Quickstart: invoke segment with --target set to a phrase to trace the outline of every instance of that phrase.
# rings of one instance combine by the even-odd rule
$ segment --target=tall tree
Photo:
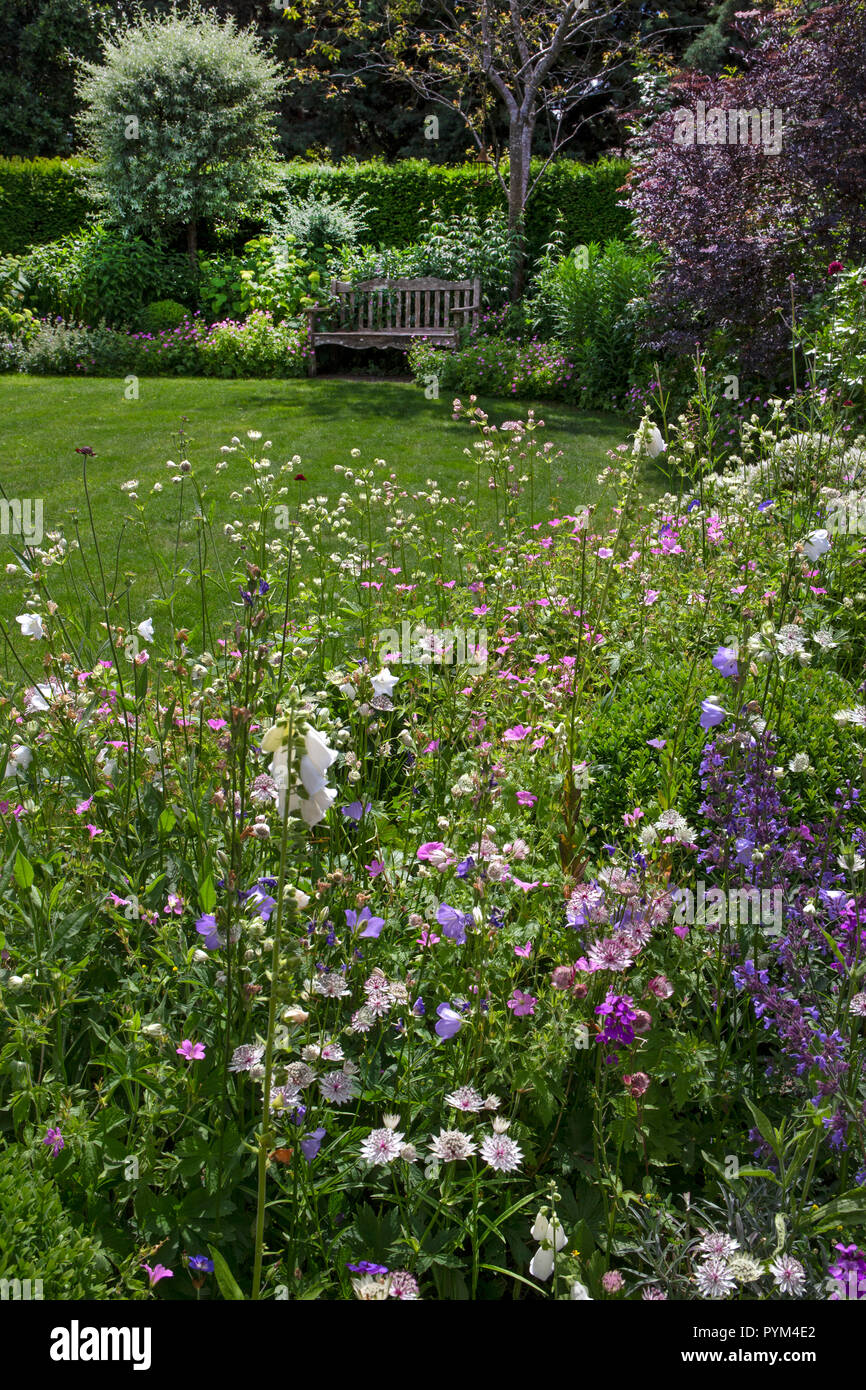
[[[0,8],[0,52],[4,56],[0,70],[0,154],[27,158],[71,154],[74,146],[75,66],[77,58],[95,59],[99,55],[102,38],[112,18],[112,6],[87,0],[4,0]]]
[[[239,30],[231,17],[222,24],[216,16],[193,6],[185,15],[173,13],[130,24],[107,43],[103,63],[84,63],[78,93],[85,107],[80,123],[89,151],[98,164],[96,187],[107,217],[131,228],[156,233],[185,227],[189,256],[195,264],[198,222],[205,217],[234,225],[268,185],[275,144],[273,109],[281,87],[280,72],[252,30]]]
[[[458,116],[480,156],[492,164],[507,201],[509,224],[515,236],[512,294],[519,299],[524,287],[525,259],[519,248],[527,203],[551,159],[573,145],[582,130],[612,106],[639,42],[661,45],[664,37],[697,26],[697,21],[672,26],[662,10],[631,0],[545,0],[424,0],[393,0],[368,18],[364,6],[349,0],[342,11],[325,0],[298,0],[297,8],[308,27],[310,58],[327,49],[319,37],[337,27],[362,43],[366,56],[351,77],[378,71],[396,77],[425,104]],[[542,152],[541,166],[532,167],[533,155]]]

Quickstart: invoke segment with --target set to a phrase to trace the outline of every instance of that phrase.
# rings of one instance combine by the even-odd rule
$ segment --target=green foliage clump
[[[40,315],[53,315],[92,324],[103,321],[113,326],[129,326],[137,322],[144,306],[158,299],[194,300],[196,278],[186,256],[166,251],[161,245],[110,228],[98,227],[45,246],[35,247],[20,261],[20,269],[28,281],[26,303]]]
[[[473,212],[446,216],[434,208],[418,240],[402,248],[377,248],[371,245],[345,247],[334,268],[338,278],[358,281],[381,276],[414,278],[428,276],[454,280],[480,278],[484,303],[494,307],[501,306],[509,293],[512,241],[504,211],[492,211],[483,216]]]
[[[289,242],[281,243],[277,238],[263,236],[247,242],[240,256],[222,255],[201,258],[198,297],[203,314],[211,320],[224,319],[238,320],[255,311],[267,310],[279,321],[295,317],[306,304],[312,304],[320,285],[320,272]]]
[[[33,1281],[41,1280],[41,1296],[47,1300],[99,1300],[144,1298],[148,1286],[143,1278],[134,1281],[134,1269],[130,1264],[119,1270],[97,1238],[81,1230],[64,1207],[53,1179],[23,1146],[0,1149],[0,1226],[5,1234],[0,1254],[0,1280],[30,1280],[33,1297]]]
[[[138,325],[139,331],[146,333],[158,333],[164,330],[175,328],[179,325],[188,317],[189,311],[184,305],[175,300],[168,299],[155,301],[146,305],[139,316]]]
[[[24,253],[30,246],[55,241],[80,229],[86,220],[90,207],[85,176],[91,167],[89,161],[79,158],[68,159],[42,158],[29,160],[0,158],[0,255],[16,255]]]
[[[639,326],[644,315],[658,257],[654,253],[613,239],[604,246],[595,241],[578,247],[569,255],[558,254],[562,244],[559,233],[542,256],[533,302],[536,325],[543,336],[556,337],[574,360],[577,373],[586,394],[582,403],[594,407],[624,393],[632,382],[635,369]]]

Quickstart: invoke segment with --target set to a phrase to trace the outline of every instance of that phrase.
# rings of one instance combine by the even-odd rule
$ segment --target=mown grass
[[[190,518],[192,499],[187,492],[181,521],[167,462],[188,458],[206,485],[218,537],[236,509],[229,496],[238,484],[235,470],[215,471],[222,445],[254,428],[263,435],[254,447],[279,465],[298,454],[310,493],[336,496],[344,484],[334,464],[362,466],[377,457],[386,459],[403,487],[410,492],[434,479],[450,492],[461,478],[472,475],[471,463],[462,452],[477,437],[472,425],[452,420],[451,399],[428,400],[414,384],[347,379],[226,381],[207,379],[141,379],[139,399],[125,400],[123,381],[111,379],[41,378],[19,376],[0,378],[0,430],[3,491],[8,498],[43,498],[44,531],[60,530],[74,538],[76,525],[88,539],[90,524],[82,483],[81,446],[95,450],[86,467],[94,524],[112,571],[142,604],[157,593],[153,559],[132,520],[135,509],[120,484],[137,478],[139,499],[147,504],[149,537],[158,554],[182,564],[193,562],[196,531]],[[535,410],[562,455],[552,472],[558,505],[567,512],[598,497],[597,476],[611,450],[628,438],[629,423],[617,416],[543,404]],[[0,617],[8,625],[20,608],[22,575],[0,574]],[[526,413],[526,402],[480,401],[495,424]],[[164,485],[160,498],[148,498],[155,481]],[[354,447],[362,452],[356,464],[349,455]]]

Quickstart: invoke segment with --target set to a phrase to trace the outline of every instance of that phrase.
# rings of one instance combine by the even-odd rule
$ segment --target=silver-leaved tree
[[[143,19],[128,25],[106,41],[102,63],[83,63],[77,89],[84,108],[79,120],[86,148],[97,164],[93,186],[107,219],[135,230],[159,235],[185,229],[188,254],[195,263],[199,222],[206,218],[233,225],[271,183],[274,154],[274,106],[283,84],[280,70],[252,29],[239,29],[232,18],[222,23],[213,14],[194,7],[184,13]]]

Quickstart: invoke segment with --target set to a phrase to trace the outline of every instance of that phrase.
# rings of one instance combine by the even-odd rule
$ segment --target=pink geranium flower
[[[507,1002],[507,1007],[512,1010],[516,1017],[533,1016],[537,998],[528,993],[515,988],[512,995]]]

